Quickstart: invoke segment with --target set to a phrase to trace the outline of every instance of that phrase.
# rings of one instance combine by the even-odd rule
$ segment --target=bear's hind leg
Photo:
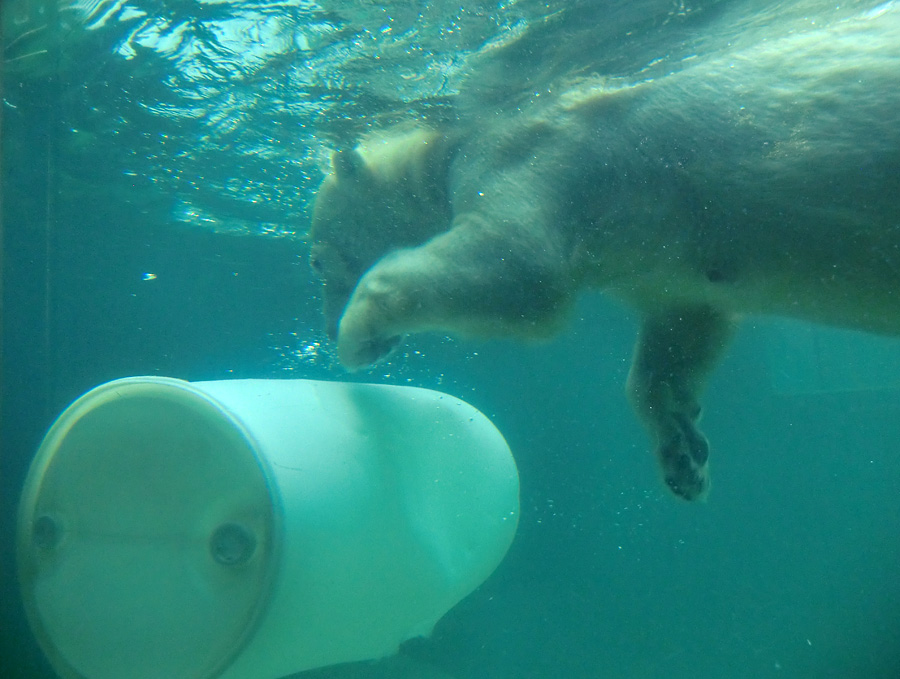
[[[709,488],[708,457],[708,442],[697,426],[701,411],[699,398],[707,376],[718,362],[733,333],[735,325],[731,317],[706,305],[670,309],[646,317],[641,328],[628,380],[628,393],[633,406],[656,438],[656,451],[667,485],[677,495],[687,500],[703,499]]]

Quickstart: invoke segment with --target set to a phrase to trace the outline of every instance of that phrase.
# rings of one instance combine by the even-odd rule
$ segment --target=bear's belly
[[[607,292],[647,313],[654,313],[673,308],[707,305],[730,314],[780,316],[888,335],[900,335],[900,269],[884,259],[871,258],[865,265],[849,257],[831,262],[808,261],[799,256],[761,263],[753,258],[751,251],[746,259],[734,257],[725,265],[721,260],[715,264],[688,262],[681,259],[649,271],[645,269],[632,276],[622,276],[604,287]]]

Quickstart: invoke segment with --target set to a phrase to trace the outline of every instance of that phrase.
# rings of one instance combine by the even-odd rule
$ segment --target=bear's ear
[[[343,148],[333,152],[331,160],[335,174],[340,178],[355,178],[362,174],[365,168],[365,161],[356,149]]]

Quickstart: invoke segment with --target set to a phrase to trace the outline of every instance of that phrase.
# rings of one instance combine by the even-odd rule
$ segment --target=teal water
[[[156,374],[195,380],[239,377],[344,379],[322,330],[315,282],[305,261],[309,206],[329,147],[386,122],[420,115],[436,121],[484,105],[510,105],[576,67],[613,75],[655,77],[677,69],[685,60],[760,40],[768,34],[869,10],[879,3],[769,2],[517,2],[491,3],[245,2],[4,0],[2,95],[2,373],[0,678],[54,677],[33,640],[21,613],[12,552],[15,508],[28,463],[49,424],[72,399],[101,382],[127,375]],[[424,386],[453,393],[483,410],[504,433],[518,461],[522,486],[520,531],[506,560],[488,581],[440,622],[431,638],[412,642],[402,651],[413,667],[360,666],[310,672],[309,677],[449,676],[459,679],[899,679],[900,669],[900,342],[767,319],[748,320],[705,395],[704,429],[712,443],[713,490],[707,504],[687,505],[668,496],[645,435],[622,392],[638,319],[631,311],[589,294],[559,338],[540,345],[467,341],[435,335],[412,338],[392,360],[352,379]]]

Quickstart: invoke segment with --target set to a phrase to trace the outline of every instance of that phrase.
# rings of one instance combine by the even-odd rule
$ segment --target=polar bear
[[[557,330],[578,292],[596,288],[628,302],[644,314],[627,386],[634,407],[651,432],[665,482],[676,495],[688,500],[702,499],[709,489],[708,442],[698,428],[701,390],[744,314],[772,314],[887,334],[900,334],[900,9],[888,4],[878,10],[733,52],[694,61],[681,70],[651,81],[626,83],[597,77],[576,82],[559,95],[538,97],[528,106],[448,127],[409,126],[371,135],[356,148],[337,150],[314,203],[310,263],[324,281],[324,314],[341,362],[352,371],[379,361],[411,333],[433,330],[472,335],[545,336]]]

